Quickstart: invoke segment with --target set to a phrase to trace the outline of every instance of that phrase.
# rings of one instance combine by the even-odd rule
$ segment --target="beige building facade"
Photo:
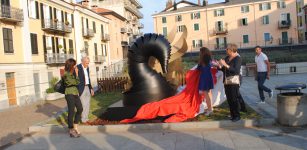
[[[235,43],[242,48],[253,47],[257,45],[264,46],[272,46],[293,44],[298,43],[297,19],[296,6],[296,0],[259,0],[253,1],[249,0],[243,1],[230,0],[223,3],[211,4],[204,3],[204,5],[195,4],[185,1],[181,1],[159,13],[153,15],[154,21],[154,31],[157,33],[167,35],[174,27],[176,32],[182,32],[183,26],[187,26],[188,35],[187,40],[189,51],[198,51],[200,47],[205,46],[212,50],[224,49],[227,43]]]
[[[47,0],[3,0],[1,7],[0,26],[0,48],[0,109],[4,109],[13,106],[27,104],[41,99],[45,99],[46,93],[46,89],[49,88],[49,81],[54,77],[60,77],[61,71],[64,67],[65,60],[69,58],[74,58],[80,64],[82,56],[87,56],[91,59],[90,68],[91,82],[94,87],[97,87],[97,78],[104,68],[110,64],[110,50],[109,27],[110,19],[100,15],[94,11],[79,4],[74,0],[65,0],[61,1]]]

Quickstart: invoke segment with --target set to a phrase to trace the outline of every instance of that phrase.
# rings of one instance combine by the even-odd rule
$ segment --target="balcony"
[[[121,44],[123,47],[128,46],[128,42],[126,41],[121,41]]]
[[[278,28],[281,29],[285,29],[283,28],[289,29],[291,25],[291,20],[280,20],[282,21],[278,21]]]
[[[226,43],[224,44],[217,44],[215,45],[215,49],[218,50],[226,49],[227,45]]]
[[[138,28],[140,29],[144,28],[144,24],[140,23],[138,23]]]
[[[132,25],[137,25],[138,23],[137,19],[133,19],[132,21]]]
[[[61,54],[55,53],[47,53],[45,56],[45,62],[50,65],[53,64],[64,64],[66,60],[70,58],[74,58],[74,55],[73,54],[69,54],[59,53]]]
[[[94,62],[97,63],[102,63],[106,62],[106,56],[99,55],[95,55],[97,56],[94,56]]]
[[[22,22],[24,20],[23,11],[22,9],[12,7],[3,5],[0,7],[1,11],[0,9],[0,20],[16,23]]]
[[[293,39],[291,38],[287,39],[283,39],[279,38],[278,41],[279,39],[279,45],[292,45],[293,43]]]
[[[213,29],[213,34],[216,35],[226,35],[228,32],[229,31],[225,28],[218,28],[214,30]]]
[[[143,18],[143,14],[136,8],[133,8],[132,6],[125,2],[125,9],[126,9],[135,15],[139,18],[141,18],[139,19]]]
[[[121,33],[126,33],[127,31],[127,29],[126,28],[122,28],[120,29]]]
[[[110,35],[108,34],[102,34],[101,36],[101,40],[104,41],[110,41]]]
[[[131,28],[129,28],[128,27],[127,34],[131,34],[133,32]]]
[[[86,28],[88,29],[83,28],[83,35],[85,38],[89,38],[94,37],[94,33],[93,29],[90,29]]]
[[[72,32],[72,28],[70,24],[66,25],[64,22],[58,21],[56,20],[58,19],[53,20],[49,19],[44,19],[43,24],[42,30],[50,32],[63,34],[64,33],[70,33]]]

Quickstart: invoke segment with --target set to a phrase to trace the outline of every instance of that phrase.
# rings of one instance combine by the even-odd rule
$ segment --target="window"
[[[225,49],[227,44],[227,40],[226,37],[222,37],[220,38],[216,38],[216,47],[214,48],[219,49]]]
[[[38,10],[39,12],[38,7],[38,2],[33,0],[30,0],[29,2],[29,6],[28,10],[29,12],[29,16],[30,18],[39,19],[39,17]]]
[[[248,24],[247,18],[243,18],[242,20],[241,18],[241,25],[243,26],[247,26]]]
[[[163,27],[163,34],[166,38],[167,36],[167,27]]]
[[[224,16],[224,9],[216,9],[218,10],[214,10],[214,14],[215,18],[217,16]]]
[[[192,41],[193,47],[194,48],[198,48],[202,47],[202,40],[194,40]]]
[[[286,8],[286,4],[285,1],[278,1],[277,3],[277,7],[280,8]]]
[[[217,21],[215,24],[215,29],[218,31],[224,31],[225,29],[223,27],[223,21]]]
[[[307,32],[305,32],[305,40],[307,40]]]
[[[92,22],[93,24],[93,32],[96,33],[96,25],[94,21]]]
[[[270,41],[271,40],[271,36],[270,33],[264,33],[264,41]]]
[[[184,28],[184,26],[182,25],[178,26],[177,27],[177,32],[183,32]]]
[[[4,52],[7,53],[14,53],[13,44],[12,29],[7,28],[3,28],[3,38]]]
[[[263,24],[269,24],[269,16],[267,15],[265,16],[263,16]]]
[[[249,39],[248,35],[243,35],[243,42],[244,44],[249,43]]]
[[[162,17],[162,23],[167,23],[166,17]]]
[[[245,6],[241,6],[241,13],[248,13],[249,11],[249,6],[247,5]]]
[[[32,54],[38,54],[38,49],[37,38],[37,34],[31,33],[30,33],[31,47]]]
[[[264,4],[259,4],[259,9],[260,11],[265,10],[270,10],[271,8],[271,3],[262,3]]]
[[[99,55],[98,54],[97,47],[97,43],[94,43],[94,48],[95,56]]]
[[[107,49],[106,45],[102,44],[101,47],[102,45],[102,52],[103,54],[101,55],[106,56],[107,56]]]
[[[299,27],[302,27],[303,25],[303,21],[302,16],[299,16],[298,20],[299,24]]]
[[[200,19],[200,12],[196,12],[198,13],[191,13],[191,17],[192,21],[194,19]]]
[[[69,54],[73,54],[74,52],[73,44],[73,40],[71,39],[69,39]]]
[[[177,15],[176,18],[176,22],[178,22],[182,21],[182,16],[181,15]]]
[[[194,31],[199,31],[199,24],[194,24]]]

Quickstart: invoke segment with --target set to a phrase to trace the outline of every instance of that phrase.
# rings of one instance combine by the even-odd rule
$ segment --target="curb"
[[[123,124],[115,125],[93,126],[79,126],[79,130],[83,133],[95,133],[100,132],[104,133],[113,132],[122,132],[126,131],[132,132],[137,131],[164,130],[168,130],[177,131],[188,130],[203,129],[207,129],[240,128],[253,127],[266,126],[271,126],[275,124],[275,122],[276,122],[274,118],[264,118],[262,119],[253,119],[241,120],[237,122],[227,121],[229,120],[217,121],[192,122],[172,123],[157,123],[135,124]],[[65,127],[60,126],[56,125],[35,125],[29,127],[29,132],[52,133],[60,133],[67,132],[67,128]]]

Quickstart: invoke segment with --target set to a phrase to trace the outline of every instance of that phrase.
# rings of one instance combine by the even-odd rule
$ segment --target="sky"
[[[144,25],[143,33],[153,33],[154,31],[154,27],[152,15],[153,14],[157,13],[161,11],[165,8],[166,2],[168,0],[139,0],[143,7],[143,8],[139,10],[143,13],[144,17],[145,18],[141,19],[141,23],[145,24]],[[226,1],[224,0],[208,0],[208,2],[209,4],[221,2]],[[198,3],[198,0],[186,0],[188,1],[196,3]],[[178,2],[181,0],[175,0]],[[201,1],[202,3],[202,0]]]

